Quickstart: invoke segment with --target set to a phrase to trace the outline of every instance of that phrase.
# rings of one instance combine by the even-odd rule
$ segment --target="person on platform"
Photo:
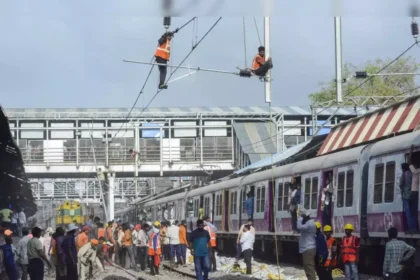
[[[31,280],[44,280],[44,263],[46,263],[50,269],[51,268],[51,264],[48,259],[43,249],[43,246],[39,239],[41,236],[41,232],[42,230],[38,227],[36,227],[31,230],[33,237],[28,241],[27,248],[28,259],[29,261],[28,268],[28,272]],[[76,277],[72,279],[77,279]]]
[[[158,46],[156,50],[155,55],[156,63],[160,65],[158,65],[160,76],[159,89],[167,89],[168,87],[165,83],[167,71],[167,64],[170,59],[171,41],[174,36],[174,32],[165,32],[158,41]]]
[[[238,236],[236,241],[237,245],[236,255],[235,259],[235,263],[234,266],[237,267],[238,267],[238,262],[241,256],[242,252],[241,244],[240,241],[241,237],[243,234],[243,228],[244,228],[246,224],[242,225],[238,233]],[[247,224],[250,225],[250,232],[254,234],[255,236],[255,229],[253,226],[253,220],[250,218],[248,218]]]
[[[55,263],[54,263],[56,270],[56,280],[67,280],[67,270],[66,259],[66,255],[63,248],[63,244],[65,232],[63,228],[62,227],[58,227],[57,229],[56,227],[55,237],[55,241],[52,250],[52,256],[56,255],[55,256]]]
[[[358,266],[360,242],[358,237],[352,234],[354,230],[354,226],[351,224],[346,224],[344,228],[346,235],[342,238],[341,247],[341,252],[340,252],[344,266],[345,270],[345,276],[346,280],[359,280]]]
[[[76,240],[76,247],[77,251],[79,251],[81,247],[88,243],[88,237],[90,229],[88,226],[84,226],[82,229],[82,231],[77,235]]]
[[[316,252],[316,238],[315,240],[316,232],[316,228],[315,221],[310,218],[310,211],[304,209],[301,212],[301,216],[297,222],[297,228],[300,232],[299,243],[299,253],[301,253],[303,257],[303,264],[306,276],[310,280],[315,280],[316,278],[315,260]]]
[[[216,241],[217,235],[216,237],[217,232],[217,228],[211,223],[209,216],[204,217],[204,218],[205,227],[203,228],[208,231],[211,237],[209,249],[210,265],[210,271],[215,272],[217,271],[216,256]]]
[[[22,234],[23,236],[21,240],[20,239],[16,248],[17,257],[17,261],[21,271],[21,280],[27,280],[28,278],[28,263],[29,265],[27,250],[27,245],[29,241],[29,229],[25,227],[25,228],[22,229]]]
[[[187,224],[186,220],[182,220],[179,229],[180,251],[181,249],[181,259],[179,263],[178,264],[185,266],[186,266],[186,257],[187,249],[189,246],[187,238]]]
[[[240,242],[246,266],[246,272],[247,276],[252,274],[252,269],[251,264],[253,253],[253,248],[255,240],[255,234],[254,234],[250,231],[252,226],[248,225],[244,225],[243,229],[243,233],[241,237]]]
[[[146,269],[147,260],[148,256],[148,245],[149,239],[147,233],[149,230],[150,226],[146,223],[141,227],[141,229],[138,233],[136,242],[137,254],[137,259],[139,264],[142,271],[145,271]]]
[[[208,231],[204,230],[204,221],[200,219],[197,222],[197,228],[191,233],[190,237],[191,253],[194,257],[194,263],[197,280],[207,280],[210,268],[209,256],[208,245],[210,242],[210,235]]]
[[[15,256],[13,252],[12,245],[13,241],[11,236],[6,236],[5,240],[5,244],[0,246],[1,250],[3,251],[4,261],[3,261],[9,280],[17,280],[19,279],[19,275],[17,269],[15,261]]]
[[[68,230],[66,234],[63,239],[62,246],[61,245],[65,258],[67,273],[67,278],[68,280],[73,279],[77,279],[78,275],[77,262],[77,253],[75,235],[78,228],[77,226],[73,224],[69,224],[68,226]]]
[[[167,235],[169,239],[170,256],[171,266],[175,266],[179,261],[181,258],[180,244],[179,235],[179,230],[178,221],[176,220],[172,222],[172,224],[168,227],[167,231]]]
[[[114,223],[113,221],[109,221],[106,230],[107,240],[113,245],[109,247],[108,254],[110,259],[114,258],[113,257],[113,253],[115,252],[116,245],[116,242],[114,238],[113,229]]]
[[[153,225],[153,229],[154,229],[151,233],[148,244],[149,249],[148,251],[150,267],[151,271],[151,275],[158,275],[159,273],[159,267],[161,260],[161,253],[162,255],[161,246],[160,228],[161,224],[157,221],[155,221]]]
[[[135,262],[133,248],[132,232],[127,224],[124,224],[123,226],[124,236],[123,236],[121,241],[122,247],[125,251],[127,256],[128,256],[130,263],[128,267],[135,269],[137,268]],[[127,268],[127,263],[125,267]]]

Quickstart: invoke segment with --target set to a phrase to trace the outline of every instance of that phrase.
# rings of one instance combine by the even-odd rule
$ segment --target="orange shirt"
[[[184,244],[188,246],[187,235],[186,227],[182,225],[180,226],[179,227],[179,238],[180,244]]]
[[[124,246],[128,247],[133,245],[132,239],[132,235],[131,230],[127,229],[124,234],[123,238],[122,238],[121,242]]]
[[[80,232],[82,233],[78,234],[76,241],[76,247],[77,251],[86,244],[88,243],[88,235],[84,232]]]

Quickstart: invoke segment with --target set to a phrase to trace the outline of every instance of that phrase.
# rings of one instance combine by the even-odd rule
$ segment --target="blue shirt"
[[[207,256],[208,254],[208,246],[207,246],[210,240],[210,236],[208,232],[209,231],[197,229],[191,233],[190,238],[190,242],[192,245],[194,252],[194,256]]]
[[[305,224],[302,224],[303,220],[301,216],[298,220],[297,225],[297,229],[300,230],[299,247],[299,253],[302,253],[308,250],[316,248],[316,242],[315,237],[316,231],[316,227],[315,223],[313,219],[309,219]]]
[[[253,208],[254,201],[253,197],[248,198],[245,202],[245,207],[247,211],[247,215],[250,216],[252,216],[253,210],[254,206]]]
[[[12,245],[8,244],[5,244],[0,246],[0,247],[3,251],[4,255],[4,265],[9,279],[12,280],[17,280],[20,278],[19,277],[15,263],[13,250],[12,249]]]
[[[70,234],[66,234],[64,237],[63,242],[61,247],[62,247],[65,258],[66,264],[73,264],[73,261],[74,259],[77,264],[77,252],[74,235]]]
[[[315,240],[316,238],[316,261],[323,265],[327,260],[329,252],[328,252],[326,240],[324,234],[321,232],[317,232],[316,235]]]

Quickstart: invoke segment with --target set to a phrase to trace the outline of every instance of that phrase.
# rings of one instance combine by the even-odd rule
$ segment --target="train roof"
[[[370,154],[372,157],[391,153],[402,150],[409,149],[411,145],[420,146],[420,131],[414,131],[416,132],[409,133],[388,139],[373,144],[370,150]]]

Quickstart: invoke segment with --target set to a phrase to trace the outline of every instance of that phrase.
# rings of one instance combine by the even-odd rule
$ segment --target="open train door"
[[[271,179],[268,184],[268,194],[267,198],[268,224],[268,228],[269,232],[274,232],[275,230],[275,203],[274,201],[276,196],[275,185],[275,181],[271,181]]]
[[[230,202],[230,194],[229,190],[225,190],[223,194],[223,199],[224,209],[223,213],[224,221],[224,230],[225,232],[229,232],[229,228],[230,210],[230,206],[229,208]]]

